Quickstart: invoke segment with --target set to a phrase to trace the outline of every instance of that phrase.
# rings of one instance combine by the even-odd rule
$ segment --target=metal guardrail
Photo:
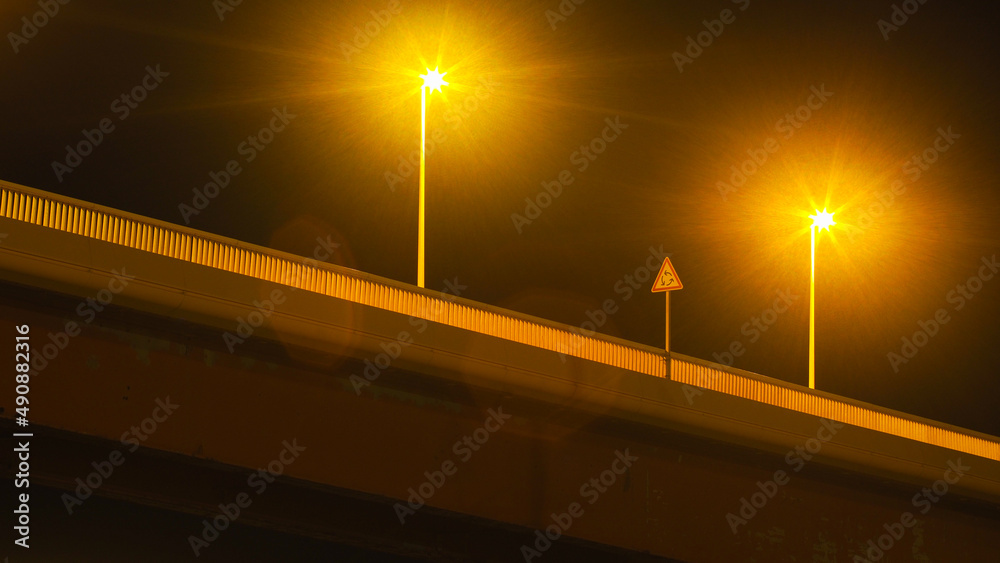
[[[339,266],[323,263],[307,263],[300,257],[192,229],[5,182],[0,182],[0,216],[297,288],[348,301],[421,318],[462,329],[653,376],[668,377],[667,355],[653,348],[598,334],[586,336],[573,327],[461,299],[444,298],[437,293]],[[1000,442],[992,437],[843,398],[838,398],[775,380],[718,367],[693,358],[685,359],[670,353],[670,375],[672,380],[877,431],[1000,461]]]
[[[651,348],[643,349],[637,344],[600,335],[588,336],[571,327],[460,299],[442,298],[438,292],[423,290],[340,266],[312,261],[306,262],[303,258],[171,224],[0,181],[0,216],[231,272],[394,312],[424,318],[431,321],[659,377],[667,377],[666,357]]]
[[[671,368],[671,380],[825,418],[884,433],[1000,461],[1000,443],[992,436],[982,434],[909,415],[903,416],[890,410],[812,390],[798,389],[782,382],[768,381],[764,378],[725,371],[710,366],[697,360],[688,361],[672,359]]]

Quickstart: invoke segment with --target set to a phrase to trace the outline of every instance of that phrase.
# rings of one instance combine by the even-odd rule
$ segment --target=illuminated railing
[[[252,277],[411,316],[523,344],[658,377],[667,377],[666,355],[651,348],[602,335],[585,336],[572,327],[481,304],[440,297],[440,294],[335,265],[310,261],[292,255],[13,184],[0,182],[0,216]],[[845,398],[835,398],[774,380],[671,354],[670,375],[675,381],[906,438],[1000,461],[1000,443],[991,437],[912,417]]]
[[[660,377],[667,377],[665,356],[630,343],[601,335],[585,336],[569,327],[492,307],[439,297],[440,293],[428,291],[335,265],[306,261],[299,257],[135,215],[0,181],[0,216],[256,278],[412,316],[560,353]]]
[[[745,375],[721,370],[694,359],[688,361],[671,358],[671,380],[825,418],[873,430],[1000,461],[1000,443],[984,434],[973,433],[967,430],[946,428],[945,425],[903,416],[888,410],[842,398],[833,398],[819,392],[803,390],[749,374]]]

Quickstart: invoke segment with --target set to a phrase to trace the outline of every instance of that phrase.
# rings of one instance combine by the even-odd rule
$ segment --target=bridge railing
[[[671,353],[669,357],[663,350],[600,334],[585,334],[582,329],[439,293],[340,266],[308,260],[298,256],[26,187],[0,181],[0,216],[193,263],[428,320],[466,330],[657,377],[670,377],[675,381],[858,426],[1000,461],[1000,443],[994,437],[939,423],[712,363]]]
[[[825,418],[881,432],[1000,461],[1000,444],[995,437],[875,406],[870,404],[794,385],[748,372],[693,358],[678,358],[676,354],[671,354],[671,379],[682,383]]]
[[[0,216],[264,280],[440,323],[560,353],[660,377],[667,376],[666,360],[662,351],[605,335],[587,334],[581,329],[416,287],[333,264],[323,263],[180,226],[5,182],[0,182]]]

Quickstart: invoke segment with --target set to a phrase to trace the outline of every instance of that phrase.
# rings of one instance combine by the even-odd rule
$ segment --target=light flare
[[[434,70],[427,68],[427,74],[419,75],[423,80],[423,86],[428,88],[430,93],[434,91],[441,92],[441,87],[450,84],[442,79],[448,72],[440,73],[437,66]]]
[[[818,209],[815,215],[810,215],[809,218],[814,220],[811,226],[820,230],[824,229],[829,230],[829,227],[836,224],[833,220],[834,213],[828,213],[825,207],[821,213]]]

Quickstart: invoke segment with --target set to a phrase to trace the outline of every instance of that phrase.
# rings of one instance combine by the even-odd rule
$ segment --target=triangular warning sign
[[[675,270],[670,261],[668,256],[664,261],[659,272],[654,280],[653,286],[651,292],[660,292],[681,289],[683,286],[678,277]]]

